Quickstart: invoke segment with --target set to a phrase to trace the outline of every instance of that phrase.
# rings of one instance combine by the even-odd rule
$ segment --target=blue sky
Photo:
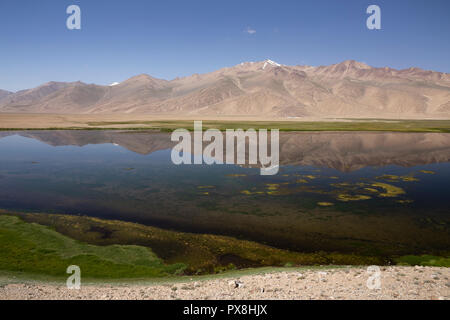
[[[326,65],[352,59],[379,67],[407,68],[413,66],[450,73],[450,0],[294,0],[290,1],[240,0],[160,0],[0,0],[0,88],[13,91],[33,87],[48,81],[83,81],[89,83],[107,84],[122,81],[137,74],[146,73],[159,78],[170,79],[195,73],[204,73],[245,61],[257,61],[269,58],[283,64]],[[366,25],[366,8],[372,4],[380,5],[382,12],[382,30],[367,30]],[[66,26],[66,8],[73,3],[79,5],[82,13],[82,30],[68,30]]]

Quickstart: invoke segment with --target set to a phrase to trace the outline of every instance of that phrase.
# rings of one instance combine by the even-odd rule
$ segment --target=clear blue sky
[[[240,0],[127,0],[0,0],[0,88],[13,91],[33,87],[48,81],[83,81],[89,83],[107,84],[122,81],[137,74],[146,73],[159,78],[170,79],[195,73],[204,73],[245,61],[257,61],[269,58],[283,64],[327,65],[349,59],[361,61],[379,67],[407,68],[413,66],[450,73],[450,0],[294,0],[290,1]],[[382,12],[382,30],[372,32],[366,28],[366,8],[371,4],[380,5]],[[72,4],[80,5],[82,12],[82,30],[69,31],[66,27],[66,8]],[[247,30],[257,31],[251,34]]]

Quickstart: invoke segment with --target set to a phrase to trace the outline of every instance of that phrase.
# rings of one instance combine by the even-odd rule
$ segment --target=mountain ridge
[[[261,116],[271,118],[333,117],[364,118],[419,118],[423,117],[450,118],[450,74],[420,69],[415,67],[399,70],[387,67],[376,68],[354,60],[348,60],[328,66],[291,66],[283,65],[271,60],[255,62],[245,62],[231,67],[227,67],[208,73],[167,80],[155,78],[147,74],[141,74],[130,78],[122,82],[107,86],[77,82],[49,82],[35,88],[14,92],[0,91],[0,112],[17,113],[56,113],[79,114],[136,113],[162,115]]]

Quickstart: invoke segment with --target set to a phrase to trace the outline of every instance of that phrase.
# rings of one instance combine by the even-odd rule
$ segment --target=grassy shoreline
[[[216,129],[223,131],[227,129],[278,129],[282,132],[289,132],[356,131],[379,132],[423,132],[450,133],[450,120],[370,120],[336,121],[233,121],[203,120],[203,130]],[[114,130],[147,131],[170,132],[182,128],[192,131],[193,129],[194,120],[174,120],[166,121],[154,120],[148,121],[144,120],[122,121],[90,121],[86,120],[73,123],[56,122],[49,126],[44,125],[40,126],[37,125],[33,126],[23,122],[18,122],[17,125],[12,125],[5,122],[0,127],[0,131],[20,131],[65,130]]]
[[[0,210],[0,282],[31,280],[57,282],[67,278],[65,270],[70,264],[80,265],[85,281],[95,283],[165,282],[184,281],[193,277],[197,280],[272,272],[306,269],[329,268],[339,268],[343,266],[386,265],[379,257],[362,256],[336,253],[301,253],[278,249],[257,243],[223,236],[190,234],[160,229],[127,222],[107,220],[82,216],[72,216],[49,214],[14,213]],[[446,257],[422,256],[406,256],[397,258],[396,264],[407,265],[450,266],[450,259]],[[225,256],[233,260],[220,260]]]

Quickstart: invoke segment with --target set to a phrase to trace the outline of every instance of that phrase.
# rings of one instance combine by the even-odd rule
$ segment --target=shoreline
[[[84,130],[125,130],[136,131],[145,130],[170,132],[176,129],[182,128],[193,130],[194,120],[203,120],[204,130],[217,129],[222,131],[228,129],[278,129],[282,132],[327,132],[356,131],[379,132],[427,132],[450,133],[450,119],[359,119],[335,118],[325,119],[313,118],[291,119],[272,119],[252,117],[199,117],[160,116],[125,114],[101,115],[85,115],[47,114],[10,114],[0,113],[0,131]]]
[[[384,300],[388,299],[403,300],[450,300],[450,269],[434,267],[395,267],[380,267],[380,289],[370,289],[367,284],[372,275],[366,268],[360,267],[326,268],[321,269],[301,268],[294,270],[245,275],[228,275],[224,277],[208,279],[200,279],[193,277],[188,280],[180,282],[143,283],[101,284],[82,284],[80,290],[69,290],[64,284],[30,283],[18,281],[0,286],[0,300],[109,300],[252,300]]]
[[[347,254],[340,252],[298,252],[273,247],[252,241],[211,234],[197,234],[167,230],[135,223],[82,216],[15,212],[0,210],[0,226],[5,237],[0,237],[1,243],[6,248],[0,255],[0,286],[3,278],[58,282],[66,276],[66,268],[70,265],[79,265],[83,271],[83,277],[95,283],[128,281],[132,282],[147,281],[156,282],[168,280],[175,281],[182,281],[187,278],[210,278],[288,270],[354,267],[371,265],[388,266],[407,266],[450,267],[449,255],[442,253],[438,255],[400,255],[390,257],[390,262],[378,256]],[[22,256],[14,265],[1,263],[11,258],[11,254]],[[233,257],[233,263],[220,259],[225,256]],[[175,247],[180,249],[170,254],[166,250]],[[31,256],[26,247],[34,246]]]

